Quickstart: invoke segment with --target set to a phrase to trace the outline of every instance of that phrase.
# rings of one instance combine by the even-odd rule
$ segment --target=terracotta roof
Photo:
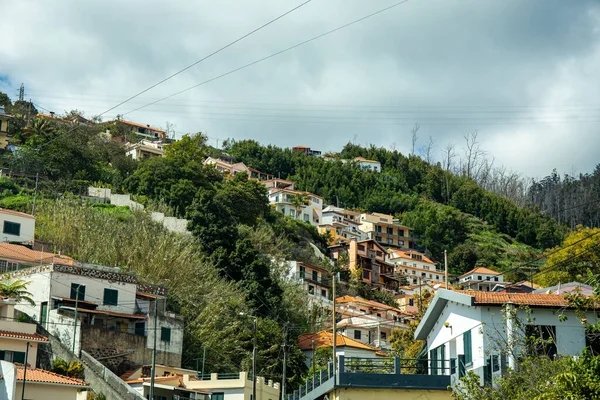
[[[165,131],[151,126],[141,124],[130,121],[124,120],[117,120],[109,122],[120,122],[124,124],[134,126],[152,130],[158,132],[165,133]]]
[[[323,330],[323,331],[301,335],[298,339],[298,346],[303,350],[308,350],[312,349],[312,341],[314,340],[316,348],[323,347],[332,347],[332,338],[333,334],[332,332]],[[378,349],[345,336],[338,333],[336,336],[336,347],[349,347],[362,349],[377,352]]]
[[[0,208],[0,212],[2,212],[20,216],[29,218],[34,219],[36,218],[32,215],[25,213],[9,209],[4,208]]]
[[[33,369],[28,368],[27,370],[26,379],[28,384],[34,382],[59,385],[78,386],[86,387],[89,386],[85,381],[78,379],[61,375],[59,374],[37,368]],[[24,375],[24,367],[18,365],[17,370],[17,381],[23,381]]]
[[[381,309],[386,310],[394,311],[401,314],[405,313],[397,308],[393,307],[375,301],[367,300],[359,297],[347,296],[340,297],[335,299],[337,304],[352,303],[358,303],[366,305],[372,307]]]
[[[570,306],[564,295],[552,294],[515,293],[499,292],[463,291],[456,291],[456,292],[468,295],[474,298],[474,305],[503,305],[509,303],[519,305],[523,305],[543,307],[566,307]]]
[[[12,331],[0,330],[0,337],[6,338],[19,339],[24,339],[34,341],[43,342],[47,342],[48,338],[37,333],[29,334],[31,333],[14,332]]]
[[[405,251],[397,249],[390,249],[389,252],[392,253],[396,254],[398,257],[408,259],[415,261],[421,261],[435,265],[435,263],[424,254],[413,250]],[[415,254],[420,255],[422,256],[422,260],[418,260],[411,257],[411,254]]]
[[[502,273],[483,267],[476,267],[476,268],[459,276],[459,278],[473,274],[477,273],[495,275],[502,275]]]
[[[536,284],[529,281],[523,280],[525,281],[521,281],[514,284],[513,286],[526,286],[534,288],[532,289],[537,289],[541,288],[541,286]]]
[[[57,263],[67,265],[73,265],[74,260],[70,257],[62,255],[28,249],[28,247],[2,242],[0,245],[0,258],[6,258],[19,261],[39,263],[41,262],[46,263]]]
[[[380,163],[379,161],[366,159],[362,157],[358,157],[354,158],[354,161],[361,162],[367,162],[376,163]]]

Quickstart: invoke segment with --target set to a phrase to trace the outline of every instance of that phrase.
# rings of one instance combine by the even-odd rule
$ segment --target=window
[[[8,362],[24,364],[25,362],[25,352],[4,351],[0,351],[0,360],[8,361]]]
[[[381,233],[382,231],[382,227],[380,226],[376,226],[376,232]]]
[[[358,245],[358,250],[360,251],[364,251],[365,249],[364,245]]]
[[[21,224],[8,221],[4,221],[3,233],[18,236],[20,235],[20,232]]]
[[[322,289],[321,292],[321,296],[323,297],[327,297],[327,291],[324,289]]]
[[[303,218],[305,222],[306,221],[309,222],[310,220],[309,215],[307,214],[303,214]]]
[[[500,367],[499,356],[495,354],[491,356],[492,362],[492,372],[496,372],[500,371]]]
[[[370,271],[366,270],[363,270],[363,279],[370,279]]]
[[[487,276],[486,279],[488,281],[492,280],[491,279],[491,277]]]
[[[312,273],[312,278],[314,281],[318,281],[318,272],[313,270]]]
[[[526,351],[528,355],[535,356],[547,356],[552,357],[557,355],[556,336],[556,327],[547,325],[528,325],[525,327],[526,345]]]
[[[84,301],[85,299],[85,285],[77,284],[78,283],[73,283],[72,282],[71,287],[70,299]]]
[[[309,284],[308,289],[309,294],[314,294],[314,286],[310,285]]]
[[[386,340],[387,336],[386,332],[381,332],[381,338],[382,340]]]
[[[377,258],[378,257],[380,257],[384,254],[380,251],[376,251]]]
[[[301,279],[305,278],[305,267],[303,266],[300,267],[300,273],[299,271],[300,277]]]
[[[211,400],[224,400],[224,393],[212,393],[211,396]]]
[[[404,230],[400,229],[398,231],[398,235],[402,237],[406,236],[405,235]]]
[[[361,340],[361,336],[362,332],[359,330],[354,330],[354,339],[357,340]]]
[[[48,302],[42,302],[41,305],[40,320],[40,324],[45,325],[47,320],[48,310]]]
[[[103,305],[116,306],[118,305],[118,291],[114,289],[105,288],[104,290]]]
[[[405,242],[401,240],[399,240],[398,243],[399,246],[404,246]]]
[[[382,242],[382,240],[381,236],[376,236],[375,240],[378,242]]]
[[[494,281],[498,282],[498,277],[494,277]]]
[[[142,336],[146,336],[145,333],[146,332],[145,327],[145,322],[137,322],[135,325],[134,331],[135,335]]]
[[[295,217],[296,215],[296,211],[294,209],[290,209],[290,211],[289,212],[291,217]]]
[[[376,316],[381,318],[381,314],[379,313],[375,314],[378,315]]]
[[[161,341],[168,343],[170,343],[171,337],[171,329],[166,327],[161,327]]]
[[[465,355],[465,364],[468,365],[472,363],[472,344],[471,331],[466,331],[463,335],[464,357]]]
[[[411,298],[409,300],[409,306],[414,306],[414,300],[415,299]]]
[[[482,276],[480,274],[478,277],[478,280],[482,281],[480,280],[482,280]]]
[[[392,235],[394,234],[393,232],[393,228],[389,227],[387,229],[387,233],[388,235]]]

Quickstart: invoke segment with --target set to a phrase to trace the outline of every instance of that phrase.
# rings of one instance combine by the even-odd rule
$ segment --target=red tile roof
[[[319,332],[306,334],[301,335],[298,339],[298,347],[303,350],[308,350],[312,349],[312,343],[314,340],[316,348],[323,347],[328,347],[332,346],[332,338],[333,334],[332,332],[323,330]],[[336,346],[341,347],[345,346],[367,350],[378,351],[376,348],[363,343],[345,336],[338,333],[336,336]]]
[[[435,263],[424,254],[416,251],[410,250],[406,251],[397,249],[389,249],[389,253],[393,253],[396,255],[400,258],[409,259],[415,261],[419,261],[432,264],[435,265]],[[415,259],[411,257],[411,254],[416,254],[422,256],[422,260]]]
[[[7,338],[18,339],[22,339],[41,342],[47,342],[48,338],[37,333],[30,334],[28,333],[17,332],[2,330],[0,330],[0,337]]]
[[[474,297],[474,305],[501,305],[509,303],[517,305],[523,305],[543,307],[566,307],[570,306],[569,302],[565,299],[564,295],[552,294],[515,293],[500,292],[498,293],[492,292],[470,291],[455,291]]]
[[[85,387],[90,386],[85,381],[78,379],[61,375],[56,373],[40,369],[32,369],[28,368],[26,376],[27,383],[36,382],[40,383],[61,385],[76,386],[80,386]],[[23,381],[25,371],[23,366],[17,366],[17,381]]]
[[[73,265],[74,260],[70,257],[62,255],[32,250],[24,246],[2,242],[0,245],[0,257],[7,259],[19,261],[39,263],[55,263],[67,265]]]
[[[501,275],[502,273],[483,267],[477,267],[472,270],[461,275],[459,278],[473,274],[477,273],[495,275]]]
[[[342,297],[336,298],[336,304],[353,303],[358,303],[363,304],[367,306],[384,310],[394,311],[400,314],[406,314],[406,313],[397,308],[386,305],[375,301],[367,300],[362,298],[350,296],[347,295]]]
[[[33,219],[35,219],[36,218],[32,215],[25,213],[8,209],[2,208],[0,208],[0,212],[3,212],[16,215]]]

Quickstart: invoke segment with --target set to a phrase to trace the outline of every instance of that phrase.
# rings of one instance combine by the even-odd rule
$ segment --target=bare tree
[[[466,141],[466,146],[464,150],[466,160],[463,160],[462,173],[469,178],[477,179],[477,174],[480,170],[483,159],[486,153],[482,150],[478,141],[478,133],[479,132],[475,131],[468,134],[467,133],[464,137]]]
[[[174,139],[175,137],[175,125],[172,123],[168,121],[166,121],[166,137]]]
[[[433,157],[435,145],[435,141],[432,136],[429,136],[429,140],[427,144],[420,149],[420,152],[426,161],[431,164],[434,160]]]
[[[418,140],[418,136],[417,134],[420,128],[420,126],[419,124],[415,124],[411,131],[412,135],[412,147],[411,154],[414,155],[415,155],[415,147]]]
[[[444,187],[444,192],[443,197],[446,203],[448,202],[450,195],[450,175],[452,172],[453,164],[453,160],[456,156],[454,149],[454,144],[450,143],[444,148],[443,159],[443,167],[446,172],[443,176],[443,181],[442,183]]]

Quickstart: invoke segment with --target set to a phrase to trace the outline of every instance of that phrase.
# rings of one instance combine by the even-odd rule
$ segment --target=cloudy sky
[[[145,108],[130,112],[147,104],[200,83],[389,6],[400,0],[313,0],[291,14],[141,96],[103,115],[105,120],[124,113],[126,119],[162,127],[171,122],[178,134],[202,131],[216,144],[227,138],[252,139],[281,146],[305,145],[325,151],[337,151],[348,141],[410,151],[411,127],[418,123],[421,146],[432,136],[440,161],[442,148],[453,142],[460,152],[465,134],[477,131],[481,146],[496,163],[531,176],[544,176],[556,167],[562,172],[590,172],[600,161],[600,1],[526,0],[411,0],[372,17],[284,53]],[[294,7],[306,0],[217,1],[83,0],[28,1],[0,0],[3,34],[0,50],[0,89],[14,99],[22,81],[28,98],[39,106],[59,113],[76,108],[93,117]]]

